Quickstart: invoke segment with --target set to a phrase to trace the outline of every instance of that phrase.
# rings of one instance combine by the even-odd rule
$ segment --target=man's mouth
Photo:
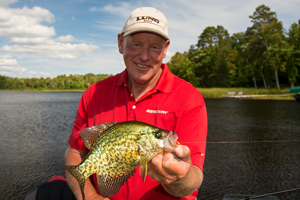
[[[143,68],[147,68],[149,66],[138,64],[137,65],[138,67]]]

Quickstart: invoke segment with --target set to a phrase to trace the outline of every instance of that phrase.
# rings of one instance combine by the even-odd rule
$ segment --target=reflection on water
[[[300,104],[293,101],[240,100],[235,99],[206,99],[208,114],[208,140],[204,172],[205,176],[202,188],[202,193],[203,199],[221,199],[226,194],[262,194],[300,187],[300,120],[299,116],[300,110]],[[300,199],[300,191],[277,195],[281,199]]]
[[[0,159],[0,169],[1,173],[0,178],[0,199],[21,199],[26,189],[30,186],[42,183],[48,181],[53,175],[64,175],[64,171],[61,167],[64,163],[63,156],[68,145],[67,140],[71,131],[74,121],[79,100],[82,93],[50,92],[33,92],[11,91],[0,91],[0,152],[1,150]]]
[[[287,189],[300,187],[300,130],[299,118],[300,104],[292,101],[267,101],[224,99],[217,100],[211,99],[206,99],[208,114],[208,141],[204,168],[204,182],[201,190],[203,199],[221,199],[226,194],[262,194]],[[48,181],[54,175],[64,175],[64,171],[61,167],[64,163],[63,156],[68,145],[67,141],[72,128],[79,100],[82,93],[76,92],[32,92],[10,91],[0,91],[0,161],[0,199],[22,199],[27,187]],[[299,199],[300,192],[293,192],[277,196],[281,199]],[[252,143],[246,141],[257,141]],[[235,143],[245,141],[245,143]]]

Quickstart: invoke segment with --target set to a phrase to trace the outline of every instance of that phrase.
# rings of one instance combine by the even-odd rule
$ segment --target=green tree
[[[175,55],[172,56],[170,60],[167,64],[169,68],[170,71],[174,74],[178,76],[179,76],[179,72],[181,68],[183,68],[182,62],[186,59],[188,58],[188,54],[189,53],[185,52],[182,54],[183,53],[176,52]]]
[[[200,36],[197,37],[199,38],[196,46],[200,49],[201,48],[207,47],[210,46],[217,46],[223,43],[224,41],[225,40],[229,38],[229,34],[227,30],[222,26],[218,25],[216,28],[212,26],[206,27]]]
[[[215,64],[216,56],[216,51],[215,47],[211,46],[199,49],[194,48],[192,45],[189,51],[189,57],[191,61],[195,63],[195,67],[194,71],[197,78],[198,76],[198,82],[195,86],[204,87],[212,87],[215,74],[213,72],[213,68]]]
[[[8,80],[9,79],[4,76],[0,75],[0,89],[3,89],[7,87],[6,85],[8,85],[7,82]]]
[[[298,76],[299,78],[300,64],[300,20],[299,18],[298,23],[293,23],[290,28],[288,32],[288,42],[292,49],[292,51],[290,52],[288,61],[286,69],[288,77],[291,87],[294,87],[294,85],[297,81]]]
[[[284,29],[281,21],[278,21],[277,17],[276,12],[271,11],[269,7],[264,5],[261,5],[256,8],[256,10],[252,15],[248,17],[252,19],[253,24],[249,31],[252,35],[252,43],[257,45],[258,49],[267,51],[267,52],[268,53],[263,52],[263,55],[268,57],[272,53],[268,51],[272,51],[274,55],[274,49],[277,48],[273,46],[280,46],[284,37],[283,33]],[[272,70],[275,71],[276,81],[278,89],[280,89],[278,75],[278,68],[283,64],[274,64],[280,62],[280,58],[275,62],[271,60],[267,59],[267,61],[271,61],[269,63],[261,62],[260,63],[262,75],[264,82],[265,87],[267,87],[266,77],[270,81],[268,70]]]
[[[238,67],[238,75],[237,82],[236,86],[247,86],[249,80],[253,80],[254,86],[256,90],[257,88],[257,69],[254,60],[256,48],[250,43],[250,37],[248,33],[247,32],[234,33],[232,37],[231,36],[232,42],[232,47],[236,50],[237,50],[239,54],[237,56],[236,60],[236,64]]]

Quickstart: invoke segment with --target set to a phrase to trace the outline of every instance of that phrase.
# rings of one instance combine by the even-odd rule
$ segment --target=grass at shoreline
[[[253,97],[250,99],[256,99],[277,100],[295,100],[293,96],[294,96],[294,94],[289,94],[289,88],[287,89],[281,89],[280,91],[276,89],[264,89],[244,88],[197,88],[202,94],[204,98],[222,98],[222,95],[227,95],[229,91],[230,92],[235,91],[237,95],[238,92],[243,92],[243,95],[273,95],[288,94],[290,95],[284,96],[279,96],[281,97],[276,96],[264,97]],[[57,90],[45,89],[16,89],[12,90],[6,89],[0,89],[3,91],[34,91],[55,92],[83,92],[86,90],[82,89],[63,90],[55,89]],[[250,98],[245,98],[248,99]]]
[[[278,90],[276,89],[264,89],[244,88],[197,88],[202,94],[204,98],[222,98],[223,94],[225,97],[228,93],[229,92],[236,92],[236,94],[239,92],[243,92],[243,95],[277,95],[288,94],[290,95],[284,96],[279,96],[261,97],[252,97],[252,99],[264,99],[271,100],[269,99],[276,100],[295,100],[292,94],[289,94],[289,88],[287,89]],[[245,99],[250,99],[248,98],[247,98]]]
[[[0,91],[35,91],[50,92],[83,92],[86,90],[84,89],[0,89]]]

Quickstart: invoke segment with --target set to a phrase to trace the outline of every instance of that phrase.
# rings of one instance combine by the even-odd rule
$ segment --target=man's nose
[[[150,58],[149,52],[150,53],[148,48],[142,48],[140,52],[139,56],[141,59],[141,60],[145,62],[149,60]]]

